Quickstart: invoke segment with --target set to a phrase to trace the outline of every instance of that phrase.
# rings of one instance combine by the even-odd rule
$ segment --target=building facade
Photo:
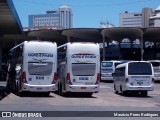
[[[46,14],[45,14],[29,15],[29,28],[32,29],[47,29],[45,28],[50,29],[67,29],[72,28],[73,20],[72,21],[72,16],[73,16],[71,8],[67,6],[60,6],[58,10],[50,11],[46,11]]]
[[[119,20],[119,26],[122,27],[141,27],[142,25],[142,14],[140,13],[128,13],[128,11],[124,12],[126,13],[120,13]]]
[[[128,13],[127,11],[124,13],[120,13],[119,18],[119,26],[122,27],[160,27],[160,6],[154,10],[151,8],[143,8],[141,12],[135,13]]]
[[[160,6],[159,6],[155,9],[154,14],[154,15],[150,17],[150,26],[153,27],[160,27]]]

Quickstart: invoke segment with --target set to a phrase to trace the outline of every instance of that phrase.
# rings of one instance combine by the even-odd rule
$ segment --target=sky
[[[27,27],[28,25],[28,15],[41,14],[45,14],[47,10],[58,10],[59,6],[65,5],[69,6],[72,10],[73,14],[73,28],[99,28],[100,26],[100,22],[102,21],[111,23],[117,27],[119,26],[119,14],[124,12],[127,11],[130,13],[137,12],[141,12],[142,8],[149,7],[153,9],[155,9],[160,5],[160,1],[158,0],[12,0],[14,4],[23,27]]]

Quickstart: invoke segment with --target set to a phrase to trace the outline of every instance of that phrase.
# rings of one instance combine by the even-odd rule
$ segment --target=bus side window
[[[125,67],[122,67],[122,76],[125,76]]]

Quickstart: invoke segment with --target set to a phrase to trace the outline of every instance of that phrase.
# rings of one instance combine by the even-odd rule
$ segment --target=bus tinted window
[[[51,75],[52,71],[53,63],[50,62],[46,63],[41,63],[29,62],[28,65],[28,71],[30,75],[47,75],[45,76]]]
[[[102,67],[112,67],[113,66],[113,62],[102,62]]]
[[[95,74],[96,68],[96,64],[94,63],[89,64],[79,63],[73,63],[72,66],[72,74],[75,76],[94,76]]]
[[[149,63],[140,63],[142,62],[136,63],[137,62],[133,63],[130,63],[128,66],[128,74],[131,75],[152,75],[152,71],[151,66]]]

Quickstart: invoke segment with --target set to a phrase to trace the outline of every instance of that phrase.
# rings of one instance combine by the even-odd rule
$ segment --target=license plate
[[[43,90],[43,88],[37,88],[37,90]]]
[[[86,87],[81,87],[81,89],[86,89]]]
[[[86,82],[85,85],[93,85],[93,82]]]
[[[143,87],[139,87],[136,89],[141,90],[143,89]]]

